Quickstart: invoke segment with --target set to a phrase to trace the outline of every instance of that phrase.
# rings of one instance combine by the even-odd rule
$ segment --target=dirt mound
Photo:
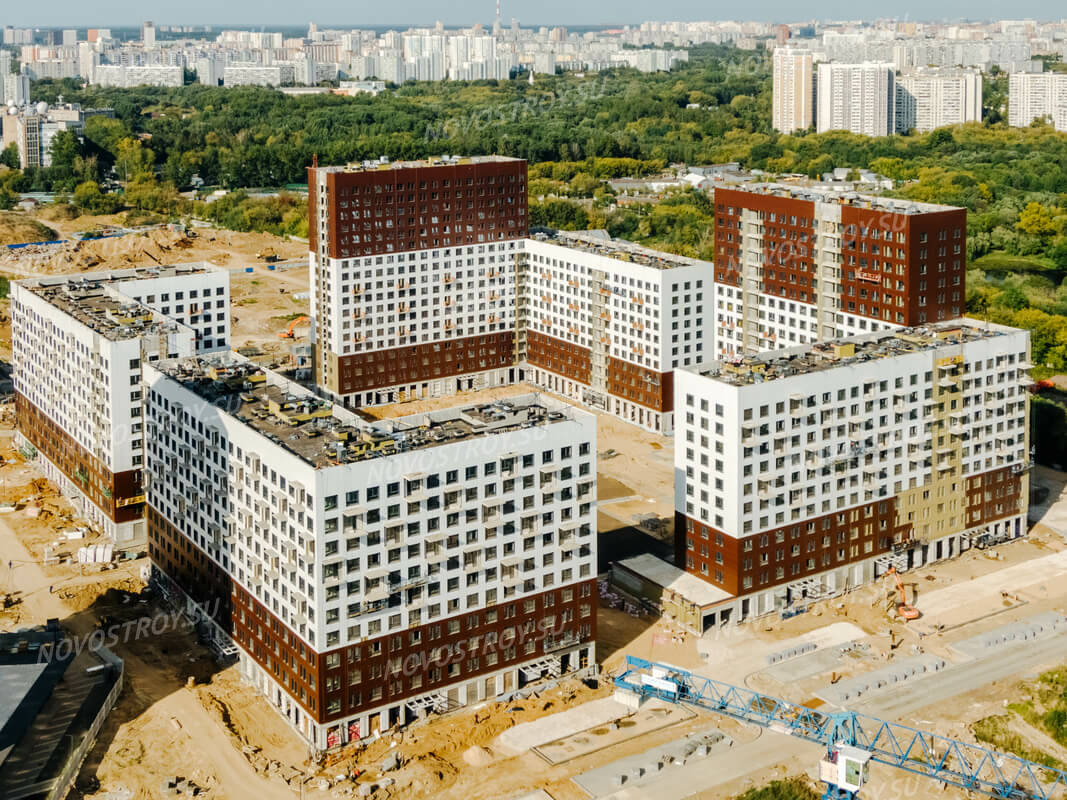
[[[22,213],[7,211],[0,211],[0,245],[19,244],[31,242],[48,241],[57,239],[58,235],[55,230]]]
[[[457,767],[432,751],[414,758],[400,770],[392,776],[397,782],[398,787],[405,787],[401,796],[408,797],[435,797],[456,782],[458,774]]]
[[[493,758],[492,754],[485,748],[477,746],[472,746],[463,752],[463,759],[467,764],[477,767],[482,767],[486,766],[492,762]]]

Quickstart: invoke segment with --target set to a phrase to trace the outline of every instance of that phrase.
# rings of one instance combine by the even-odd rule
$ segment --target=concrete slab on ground
[[[813,643],[817,650],[836,646],[867,637],[867,632],[850,622],[836,622],[789,639],[777,640],[769,639],[761,640],[752,635],[752,626],[730,626],[723,629],[708,631],[697,642],[698,652],[705,658],[709,666],[728,664],[741,670],[740,660],[747,666],[751,663],[748,671],[760,671],[767,665],[766,658],[770,654]]]
[[[645,705],[632,716],[588,729],[533,748],[534,752],[554,766],[634,738],[689,720],[696,716],[694,712],[681,706],[653,700]]]
[[[740,779],[754,771],[771,765],[785,763],[798,756],[807,754],[814,765],[824,750],[818,745],[786,735],[765,731],[752,741],[736,745],[726,750],[715,752],[703,759],[690,759],[683,768],[672,767],[661,770],[658,776],[642,785],[628,785],[606,796],[601,796],[600,800],[684,800],[697,796],[711,796],[706,794],[712,787],[724,785]]]
[[[617,791],[621,788],[647,785],[656,781],[665,770],[681,772],[680,767],[691,768],[692,764],[728,750],[733,741],[716,727],[710,727],[685,737],[631,756],[625,757],[575,776],[572,780],[593,798],[603,797]]]
[[[1062,581],[1067,575],[1067,550],[1010,566],[967,581],[960,581],[944,588],[921,594],[916,605],[923,615],[921,625],[932,630],[940,624],[948,626],[980,618],[1004,607],[1002,592],[1017,594],[1042,585]]]
[[[516,755],[555,740],[603,725],[630,715],[631,709],[610,697],[595,700],[567,710],[518,725],[503,732],[494,739],[491,746],[496,751]]]
[[[817,675],[835,670],[841,663],[845,650],[849,645],[828,647],[791,659],[770,666],[762,671],[762,675],[785,685]]]

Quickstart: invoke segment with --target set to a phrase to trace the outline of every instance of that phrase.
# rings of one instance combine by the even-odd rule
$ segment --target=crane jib
[[[828,713],[701,676],[679,667],[627,655],[624,669],[613,679],[616,687],[644,697],[691,705],[825,746],[828,758],[835,761],[842,747],[867,752],[871,760],[964,789],[1007,800],[1056,800],[1067,797],[1067,773],[1025,759],[911,727],[850,711]]]

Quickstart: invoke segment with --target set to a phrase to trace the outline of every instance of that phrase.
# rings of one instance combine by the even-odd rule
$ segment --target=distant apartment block
[[[793,346],[901,326],[911,326],[957,318],[963,312],[965,291],[966,209],[778,184],[753,184],[746,187],[716,189],[715,279],[714,342],[720,357]]]
[[[814,124],[815,82],[813,55],[811,51],[806,49],[780,47],[775,49],[773,56],[773,90],[772,125],[774,129],[784,134],[807,130]]]
[[[596,425],[591,414],[536,394],[373,423],[229,353],[150,364],[146,369],[148,442],[146,479],[150,555],[167,593],[218,606],[216,635],[237,643],[243,674],[316,749],[327,749],[416,719],[426,712],[492,700],[540,677],[565,673],[594,664],[596,588]]]
[[[269,65],[232,63],[225,66],[223,73],[223,84],[228,87],[239,86],[270,86],[277,87],[294,83],[295,79],[295,70],[292,64]]]
[[[1009,77],[1009,113],[1008,117],[1009,125],[1016,127],[1028,127],[1034,120],[1047,119],[1059,131],[1067,132],[1067,73],[1015,73]]]
[[[94,68],[93,83],[106,87],[131,88],[143,85],[155,86],[181,87],[184,82],[184,69],[180,66],[171,66],[162,64],[133,66],[118,64],[99,64]]]
[[[982,121],[982,74],[974,70],[934,69],[916,69],[903,72],[896,77],[896,131],[903,133],[912,130],[927,132],[940,127]]]
[[[890,135],[896,131],[896,97],[894,65],[887,63],[820,63],[818,67],[816,115],[818,132],[841,130],[873,137]]]
[[[145,544],[141,471],[144,464],[143,402],[141,380],[143,365],[157,360],[225,349],[229,346],[229,272],[204,265],[184,265],[24,280],[12,284],[12,341],[18,441],[23,450],[71,498],[81,514],[110,536],[120,548],[138,548]]]
[[[344,167],[314,167],[308,170],[311,260],[311,313],[314,328],[316,382],[332,396],[352,405],[372,405],[408,397],[445,394],[515,380],[515,267],[528,231],[525,161],[498,156],[411,162],[372,162]]]
[[[977,541],[992,543],[1024,536],[1029,495],[1029,332],[968,320],[877,333],[679,370],[676,376],[676,563],[719,592],[704,609],[703,629],[771,612],[788,604],[823,597],[867,583],[893,567],[902,570],[960,554]]]

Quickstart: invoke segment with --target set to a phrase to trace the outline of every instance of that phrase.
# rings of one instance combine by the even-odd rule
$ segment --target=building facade
[[[745,187],[716,189],[714,344],[720,357],[799,345],[895,327],[919,325],[956,318],[963,313],[965,289],[966,209],[825,190],[773,184],[753,184]]]
[[[890,135],[896,131],[896,98],[894,65],[887,63],[819,63],[817,75],[816,127],[818,132],[845,130],[856,134],[877,137]]]
[[[180,66],[161,64],[129,65],[122,64],[97,64],[93,71],[92,82],[103,87],[132,88],[143,85],[154,86],[181,87],[184,83],[184,69]]]
[[[940,127],[982,121],[982,75],[978,70],[933,69],[920,68],[906,71],[896,76],[896,131],[902,133],[910,131],[927,132]]]
[[[1060,131],[1067,132],[1067,73],[1013,73],[1009,78],[1009,93],[1008,102],[1009,108],[1008,123],[1014,127],[1026,127],[1036,120],[1047,119]]]
[[[994,542],[1024,536],[1029,495],[1029,333],[966,319],[878,333],[679,371],[675,379],[679,405],[676,422],[676,563],[724,593],[722,601],[708,610],[703,627],[771,612],[788,604],[857,587],[894,567],[900,570],[960,554],[977,539]]]
[[[807,130],[814,124],[815,82],[813,55],[808,49],[780,47],[775,49],[773,56],[773,90],[772,123],[774,129],[784,134]]]
[[[12,342],[18,442],[23,451],[69,496],[82,515],[111,537],[119,548],[136,549],[146,542],[142,477],[144,450],[142,368],[146,363],[229,347],[229,273],[203,264],[178,267],[148,268],[20,281],[12,284]]]
[[[590,414],[536,395],[372,423],[232,354],[151,364],[147,370],[149,552],[166,590],[216,610],[217,635],[232,639],[240,650],[242,671],[315,748],[325,749],[416,718],[423,713],[494,698],[530,680],[582,668],[594,662],[596,586],[595,421]]]
[[[311,313],[316,351],[316,383],[335,398],[354,405],[372,405],[415,396],[436,395],[514,381],[515,266],[528,232],[525,160],[496,157],[411,162],[372,162],[348,166],[309,169],[309,201],[311,257]]]
[[[592,232],[536,234],[525,242],[517,278],[516,359],[524,379],[654,432],[669,435],[673,429],[673,380],[675,368],[699,363],[713,354],[713,344],[703,319],[712,309],[714,267],[711,263],[660,252]]]

